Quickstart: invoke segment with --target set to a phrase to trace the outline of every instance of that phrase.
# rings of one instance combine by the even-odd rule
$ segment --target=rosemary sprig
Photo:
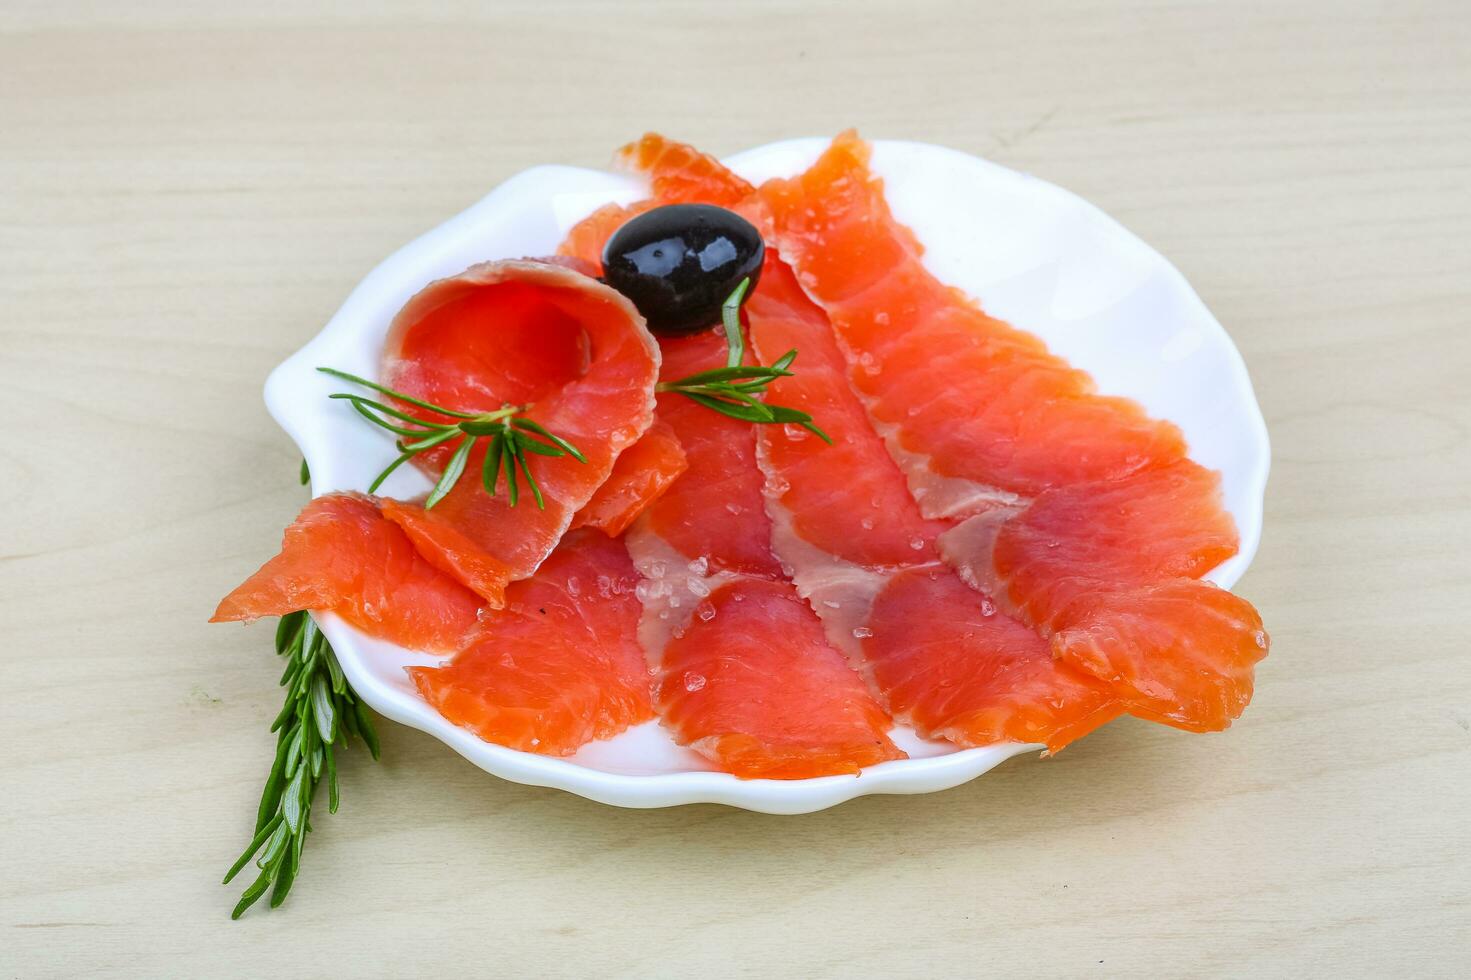
[[[528,463],[528,454],[554,457],[569,456],[585,464],[586,459],[574,445],[521,414],[527,407],[508,404],[497,410],[479,414],[464,413],[425,401],[351,374],[328,367],[317,367],[318,371],[387,395],[396,401],[448,417],[449,421],[427,419],[382,402],[351,393],[333,393],[329,397],[348,401],[358,413],[370,422],[400,437],[395,444],[401,454],[374,479],[367,492],[374,493],[394,470],[414,456],[436,446],[458,442],[442,474],[423,504],[430,509],[446,496],[464,474],[473,446],[479,440],[489,440],[480,476],[483,488],[494,497],[501,472],[505,473],[509,505],[516,506],[520,496],[518,473],[529,489],[538,508],[546,507],[543,496]]]
[[[767,386],[776,379],[793,375],[789,368],[797,356],[797,350],[790,350],[770,366],[744,365],[745,345],[739,318],[740,307],[750,286],[750,278],[744,278],[722,305],[722,323],[728,346],[727,366],[694,374],[674,381],[659,383],[657,390],[682,394],[705,407],[740,420],[760,424],[779,424],[796,423],[830,444],[833,440],[813,423],[811,414],[791,408],[767,403],[754,397],[766,392]]]
[[[311,829],[310,814],[317,788],[324,774],[328,785],[328,809],[335,814],[340,801],[334,748],[347,745],[352,736],[361,737],[375,761],[379,756],[379,743],[365,705],[355,697],[327,641],[307,612],[299,611],[281,617],[276,634],[276,653],[287,658],[287,666],[280,683],[288,689],[284,706],[270,728],[278,733],[275,760],[261,796],[254,838],[223,879],[228,885],[255,855],[260,874],[244,892],[230,917],[237,919],[270,888],[273,909],[284,901],[299,870],[304,842]]]

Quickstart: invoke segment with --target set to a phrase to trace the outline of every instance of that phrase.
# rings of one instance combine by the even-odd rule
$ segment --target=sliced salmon
[[[686,454],[670,426],[656,418],[649,430],[636,442],[618,456],[608,480],[595,492],[591,500],[573,517],[572,528],[587,526],[596,527],[613,537],[619,536],[652,502],[665,492],[688,467]]]
[[[847,381],[847,368],[825,313],[803,294],[793,273],[771,252],[759,288],[747,303],[752,343],[764,363],[794,348],[800,352],[794,375],[772,384],[771,399],[812,414],[835,441],[829,447],[797,427],[764,427],[758,432],[759,458],[766,475],[767,508],[775,520],[774,548],[827,628],[828,637],[860,665],[889,712],[924,736],[973,747],[1008,741],[1045,744],[1053,752],[1120,714],[1121,708],[1104,683],[1054,659],[1047,641],[960,581],[954,572],[936,561],[935,540],[951,524],[922,517],[895,462],[890,458]]]
[[[372,498],[340,492],[312,499],[284,534],[281,552],[222,600],[210,621],[247,621],[266,616],[280,616],[304,609],[332,611],[367,634],[416,650],[447,652],[457,649],[468,631],[476,624],[480,597],[424,559],[399,527],[384,518]]]
[[[1000,508],[969,519],[940,538],[941,552],[972,582],[1051,637],[1055,655],[1115,685],[1136,715],[1194,731],[1221,730],[1242,713],[1252,695],[1254,667],[1266,654],[1269,642],[1259,614],[1246,600],[1197,579],[1238,550],[1235,525],[1220,503],[1219,476],[1187,460],[1115,481],[1087,483],[1045,491],[1022,509]]]
[[[849,378],[906,475],[923,512],[930,517],[964,516],[1000,499],[1029,496],[1052,486],[1119,477],[1184,457],[1186,444],[1175,425],[1148,417],[1133,401],[1095,395],[1090,377],[1049,352],[1038,339],[984,314],[970,299],[936,279],[923,267],[919,242],[891,216],[880,181],[868,170],[868,147],[851,132],[840,135],[811,169],[794,178],[768,181],[759,191],[775,245],[796,269],[804,289],[828,313],[850,364]]]
[[[1127,587],[1114,586],[1080,594],[1058,612],[1050,625],[1053,655],[1107,681],[1126,698],[1131,714],[1195,732],[1220,731],[1241,715],[1254,693],[1254,665],[1265,657],[1270,643],[1259,614],[1248,601],[1209,583],[1182,577]]]
[[[1033,630],[999,611],[992,601],[969,588],[948,567],[937,563],[912,567],[895,574],[876,599],[864,631],[861,653],[896,719],[908,723],[926,737],[947,739],[965,746],[983,746],[1000,742],[1043,743],[1053,753],[1122,713],[1122,705],[1105,682],[1054,659],[1050,645]]]
[[[548,755],[568,755],[590,740],[609,737],[653,717],[649,672],[636,635],[641,607],[634,593],[639,579],[623,544],[591,529],[570,532],[532,576],[509,585],[504,609],[488,611],[463,650],[442,668],[416,667],[408,669],[423,697],[450,721],[472,731],[485,740],[512,748]]]
[[[572,228],[559,248],[559,254],[580,259],[600,268],[603,247],[615,231],[630,219],[657,206],[678,203],[704,203],[733,208],[747,201],[756,188],[730,171],[714,157],[654,133],[649,133],[620,149],[615,156],[616,165],[643,174],[650,182],[651,198],[625,206],[609,204],[599,208]]]
[[[771,525],[764,508],[753,426],[705,409],[675,393],[659,394],[659,415],[673,427],[688,456],[689,468],[635,523],[626,536],[630,552],[646,580],[639,588],[644,607],[641,636],[657,672],[656,709],[680,742],[696,749],[726,770],[746,778],[798,778],[856,772],[862,767],[904,755],[888,739],[889,720],[838,650],[829,643],[813,610],[800,598],[771,549]],[[665,342],[664,372],[672,378],[723,365],[725,349],[722,337],[709,333]]]
[[[889,720],[838,650],[827,642],[820,621],[800,598],[771,550],[771,525],[765,513],[752,424],[725,417],[672,392],[658,396],[658,417],[669,424],[687,455],[688,469],[636,521],[627,534],[628,548],[645,580],[637,589],[644,608],[640,632],[657,676],[656,709],[676,738],[740,777],[789,779],[857,772],[864,766],[903,756],[888,737]],[[651,134],[620,152],[626,164],[649,174],[653,197],[628,208],[603,208],[573,229],[561,252],[596,262],[608,237],[629,217],[657,204],[689,201],[733,205],[748,197],[753,189],[709,156]],[[725,365],[726,345],[719,331],[663,341],[663,381]]]
[[[809,413],[835,441],[830,447],[799,426],[762,426],[757,433],[765,472],[770,476],[775,498],[791,515],[793,531],[806,542],[845,561],[868,568],[903,566],[934,559],[933,540],[949,526],[948,522],[923,519],[909,494],[902,474],[890,458],[846,380],[847,365],[835,341],[827,315],[803,293],[793,273],[775,252],[769,252],[759,287],[745,303],[752,343],[761,363],[772,363],[791,349],[799,352],[792,377],[780,379],[769,388],[771,401]]]
[[[706,409],[676,392],[658,395],[658,417],[672,428],[686,455],[688,469],[646,512],[647,531],[658,536],[689,559],[705,558],[713,571],[734,571],[779,578],[781,567],[770,549],[771,526],[763,508],[763,477],[755,461],[755,426]],[[663,340],[663,380],[672,380],[725,365],[726,347],[723,336],[712,330],[697,335]]]
[[[609,238],[627,221],[657,206],[655,201],[649,200],[626,206],[611,204],[600,207],[572,227],[558,249],[559,256],[584,262],[601,272],[603,248]]]
[[[642,436],[652,422],[654,384],[660,361],[658,349],[636,309],[619,293],[564,265],[532,261],[504,261],[477,265],[458,276],[434,282],[410,300],[391,325],[385,346],[383,374],[386,385],[434,403],[463,412],[488,412],[509,404],[527,405],[524,416],[574,444],[586,458],[585,464],[571,457],[533,457],[531,467],[546,502],[542,510],[527,497],[513,508],[503,487],[497,496],[487,495],[478,478],[486,447],[483,440],[472,453],[464,476],[432,510],[413,502],[386,501],[384,515],[402,527],[427,559],[471,588],[496,609],[503,604],[506,584],[531,575],[612,472],[617,456]],[[444,465],[443,455],[423,460],[431,470]]]
[[[696,615],[681,636],[673,638],[663,650],[657,697],[662,720],[687,744],[741,778],[795,779],[857,772],[866,766],[901,757],[886,733],[891,723],[857,676],[825,641],[820,623],[788,583],[741,576],[717,588],[701,603],[708,615]]]
[[[736,175],[717,159],[690,146],[651,132],[618,150],[615,161],[621,166],[648,176],[651,189],[650,199],[658,204],[685,203],[702,203],[732,207],[745,201],[755,189],[753,185]]]
[[[1021,507],[998,507],[971,518],[946,535],[940,544],[947,559],[980,589],[993,594],[1032,622],[1048,622],[1079,592],[1096,591],[1101,585],[1141,583],[1179,577],[1198,578],[1238,551],[1237,531],[1221,500],[1219,475],[1187,459],[1115,481],[1095,481],[1047,490]]]
[[[880,182],[867,170],[868,148],[851,133],[840,135],[812,168],[795,178],[768,182],[759,192],[769,233],[798,274],[802,287],[829,315],[848,365],[848,378],[928,516],[969,518],[939,539],[942,553],[965,577],[1049,638],[1056,656],[1108,682],[1134,713],[1198,731],[1223,728],[1251,697],[1252,667],[1268,643],[1258,616],[1246,601],[1193,579],[1236,550],[1235,531],[1219,500],[1216,478],[1186,459],[1184,438],[1172,424],[1149,418],[1135,402],[1096,395],[1088,376],[1050,353],[1039,340],[987,315],[966,296],[940,283],[922,266],[919,242],[890,214]]]

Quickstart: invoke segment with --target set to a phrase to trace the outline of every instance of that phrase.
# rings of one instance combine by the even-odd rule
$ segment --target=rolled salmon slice
[[[303,609],[332,611],[367,634],[417,651],[450,652],[458,649],[468,631],[476,624],[481,598],[424,559],[399,527],[383,517],[375,500],[361,495],[340,493],[312,499],[284,534],[281,552],[222,600],[210,621],[248,621],[265,616],[281,616]]]
[[[487,612],[463,649],[442,668],[416,667],[408,669],[423,697],[451,722],[471,730],[486,741],[545,755],[569,755],[588,741],[609,737],[653,717],[649,673],[637,636],[641,606],[634,594],[639,578],[622,542],[590,529],[570,532],[532,576],[507,586],[505,608]]]
[[[617,457],[647,431],[653,419],[653,389],[661,357],[639,314],[624,297],[590,277],[558,263],[504,260],[475,266],[460,275],[432,283],[409,301],[392,323],[385,346],[383,376],[387,386],[456,411],[481,413],[512,404],[528,406],[522,415],[575,445],[587,459],[535,456],[530,464],[546,503],[542,509],[526,494],[512,507],[502,481],[497,497],[487,494],[479,481],[486,441],[473,449],[464,476],[432,510],[414,502],[385,501],[383,514],[402,527],[429,562],[464,583],[496,609],[503,604],[506,584],[532,574],[613,472]],[[436,473],[455,446],[451,443],[424,458],[421,465]]]

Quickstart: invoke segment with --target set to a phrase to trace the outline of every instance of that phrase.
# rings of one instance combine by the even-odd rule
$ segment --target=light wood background
[[[681,4],[649,2],[119,4],[0,1],[0,498],[0,976],[450,975],[559,976],[1465,975],[1471,942],[1471,107],[1471,4],[1443,2]],[[862,799],[818,815],[781,819],[710,806],[636,813],[494,780],[424,735],[384,724],[384,761],[347,760],[342,811],[318,821],[297,887],[282,910],[226,919],[238,891],[217,882],[248,836],[279,698],[269,629],[206,626],[214,601],[275,549],[280,530],[302,503],[295,450],[264,414],[259,389],[269,368],[315,333],[358,279],[384,255],[522,168],[544,162],[599,166],[620,143],[652,127],[718,152],[855,125],[870,135],[948,143],[1078,190],[1178,262],[1231,332],[1249,363],[1276,445],[1264,546],[1239,589],[1261,607],[1275,639],[1254,706],[1230,733],[1203,738],[1123,720],[1049,761],[1017,760],[967,786],[927,797]]]

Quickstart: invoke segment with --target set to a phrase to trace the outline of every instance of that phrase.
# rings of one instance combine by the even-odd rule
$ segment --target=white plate
[[[877,141],[872,160],[897,217],[914,229],[926,247],[926,263],[939,277],[979,298],[987,310],[1043,337],[1053,349],[1092,374],[1103,392],[1131,397],[1183,428],[1195,459],[1224,473],[1225,502],[1241,530],[1242,550],[1209,577],[1228,587],[1244,573],[1258,546],[1269,451],[1266,430],[1241,357],[1217,322],[1174,266],[1102,212],[1066,190],[956,151],[923,144]],[[601,204],[644,197],[642,181],[629,175],[547,165],[514,176],[477,204],[394,253],[367,276],[318,336],[276,369],[264,388],[269,412],[296,442],[310,466],[314,493],[364,488],[393,454],[389,438],[326,396],[340,384],[312,370],[322,364],[374,378],[388,323],[405,301],[427,283],[488,259],[551,254],[573,223]],[[861,774],[794,781],[742,780],[716,771],[652,723],[587,747],[568,759],[549,758],[492,745],[449,723],[418,697],[402,666],[441,660],[369,639],[333,616],[321,615],[321,623],[356,691],[380,714],[438,737],[484,770],[516,782],[555,787],[612,805],[647,808],[711,801],[769,813],[809,813],[867,793],[925,793],[956,786],[1035,746],[1008,744],[968,750],[922,741],[906,729],[895,730],[895,739],[912,757],[871,767]],[[827,141],[805,138],[768,145],[725,161],[752,181],[796,173],[817,157]],[[428,481],[405,466],[382,489],[386,495],[405,497],[428,490]]]

